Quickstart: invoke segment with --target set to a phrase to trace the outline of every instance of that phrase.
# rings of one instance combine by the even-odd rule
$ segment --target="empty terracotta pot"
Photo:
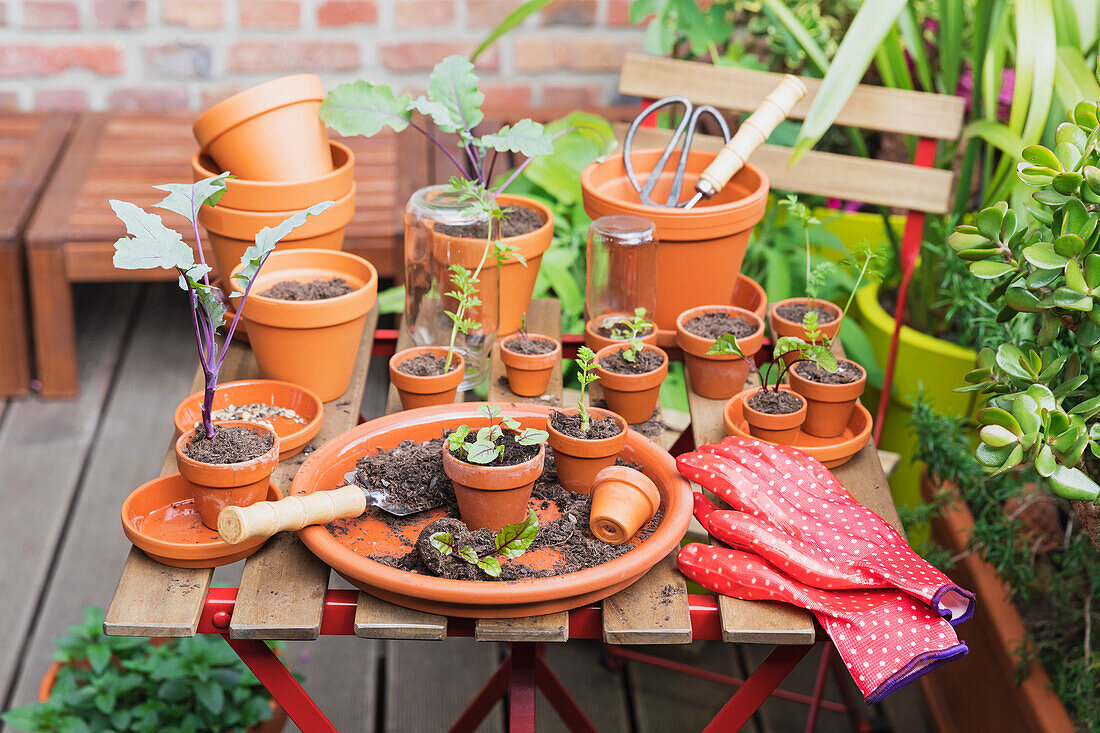
[[[806,400],[799,396],[802,405],[800,409],[792,413],[780,414],[770,414],[753,409],[749,403],[749,399],[761,389],[755,387],[739,394],[731,399],[743,398],[743,414],[748,424],[751,435],[761,440],[784,445],[793,445],[801,431],[801,427],[805,420],[807,411]],[[791,391],[787,385],[781,385],[780,390]]]
[[[389,361],[389,373],[391,382],[398,391],[402,406],[405,410],[436,405],[450,404],[455,402],[457,391],[465,372],[465,362],[461,354],[456,349],[452,363],[452,370],[442,375],[428,376],[416,376],[397,370],[398,366],[408,360],[424,354],[446,359],[446,347],[426,346],[406,349],[395,354]]]
[[[590,529],[597,538],[611,544],[622,544],[629,541],[640,528],[653,517],[660,505],[660,494],[654,482],[639,471],[625,466],[611,466],[602,470],[596,475],[592,493],[590,519]]]
[[[774,338],[788,337],[796,337],[805,339],[805,329],[801,321],[796,322],[780,316],[777,311],[781,306],[790,304],[797,305],[813,305],[827,310],[835,314],[836,318],[829,323],[819,324],[819,329],[823,335],[830,339],[835,339],[842,323],[842,310],[833,303],[819,299],[801,298],[789,298],[774,304],[769,311],[769,327]],[[791,353],[783,356],[784,363],[789,364],[795,359],[796,355]]]
[[[325,402],[336,399],[347,390],[362,337],[367,315],[376,302],[378,276],[370,262],[354,254],[322,249],[294,249],[272,252],[256,277],[241,315],[248,323],[250,343],[263,377],[291,382],[312,390]],[[356,290],[341,296],[313,301],[290,301],[266,297],[261,294],[280,281],[309,281],[335,277],[346,280]],[[243,292],[239,282],[231,277],[231,288],[238,293]]]
[[[624,348],[622,344],[613,344],[596,353],[596,371],[608,408],[621,416],[629,423],[634,424],[644,422],[651,417],[659,399],[660,387],[667,375],[668,367],[668,354],[658,347],[646,344],[644,349],[657,352],[663,359],[660,367],[650,372],[639,374],[621,374],[607,370],[600,365],[600,359],[618,352]]]
[[[798,374],[801,364],[797,364],[788,371],[788,380],[792,391],[804,397],[806,402],[806,417],[802,430],[810,435],[823,438],[834,438],[841,435],[848,426],[857,401],[864,391],[866,384],[866,371],[859,365],[848,360],[840,360],[852,365],[859,370],[860,376],[856,381],[840,384],[827,384],[811,380]]]
[[[589,165],[580,175],[585,212],[594,219],[609,214],[635,214],[654,221],[658,243],[658,270],[656,323],[659,329],[673,330],[678,315],[689,308],[710,303],[730,303],[752,229],[764,214],[769,188],[767,176],[751,163],[744,166],[716,196],[703,200],[692,209],[645,206],[627,178],[622,152]],[[689,153],[683,185],[683,191],[692,191],[699,175],[714,159],[714,153],[694,149]],[[632,152],[633,168],[643,179],[654,167],[664,149],[640,149]],[[665,201],[677,166],[668,165],[653,193],[653,200]]]
[[[524,463],[507,466],[483,466],[467,463],[458,459],[444,446],[442,450],[445,473],[452,481],[461,517],[471,530],[486,528],[497,531],[508,525],[522,522],[528,515],[527,505],[534,483],[542,473],[545,456],[545,446],[540,445],[538,455]]]
[[[227,208],[220,205],[214,207],[204,206],[200,208],[199,222],[207,231],[219,276],[236,269],[245,250],[254,243],[257,231],[265,227],[275,227],[299,210],[273,211],[247,211]],[[305,223],[291,231],[277,245],[277,250],[308,249],[341,250],[343,243],[345,228],[354,215],[356,189],[353,185],[335,204],[319,214],[308,217]],[[329,199],[316,199],[313,204]]]
[[[297,74],[268,81],[234,95],[210,108],[194,122],[193,133],[202,151],[210,156],[222,171],[229,171],[242,178],[257,181],[300,181],[318,178],[332,171],[327,132],[318,112],[326,93],[320,78],[312,74]]]
[[[717,305],[696,307],[681,313],[676,322],[677,344],[683,352],[691,390],[700,396],[711,399],[727,399],[743,389],[750,369],[750,360],[762,347],[764,336],[763,322],[755,313],[733,306]],[[716,339],[703,338],[687,330],[685,324],[697,317],[712,313],[723,313],[746,320],[756,328],[750,335],[736,340],[745,358],[732,355],[711,355],[706,352],[715,344]]]
[[[587,347],[597,352],[606,347],[618,343],[623,343],[624,339],[615,339],[604,335],[598,330],[608,318],[619,317],[626,319],[634,318],[632,314],[607,313],[596,316],[587,320],[585,324],[584,340]],[[647,344],[656,345],[658,333],[655,327],[644,335],[640,336],[640,340]]]
[[[499,352],[501,360],[505,366],[510,390],[517,395],[527,397],[541,396],[545,393],[554,368],[561,360],[562,347],[559,341],[543,334],[528,333],[530,339],[543,339],[555,342],[555,347],[553,351],[543,354],[522,354],[508,349],[509,344],[521,338],[518,334],[505,338],[501,343]]]
[[[221,427],[240,426],[259,434],[269,434],[274,438],[273,446],[261,456],[244,462],[229,464],[209,464],[196,461],[187,456],[184,450],[192,436],[192,430],[183,434],[176,440],[175,449],[178,471],[188,483],[193,500],[203,523],[206,527],[216,530],[219,512],[228,506],[248,506],[267,498],[269,479],[279,462],[279,440],[277,434],[269,427],[243,421],[227,421],[216,423]]]
[[[329,141],[333,169],[319,178],[300,181],[260,181],[234,177],[226,179],[226,189],[217,205],[231,209],[255,212],[278,211],[293,211],[307,208],[321,201],[342,199],[354,185],[355,156],[348,147],[338,142]],[[223,170],[211,158],[200,151],[195,153],[190,161],[195,182],[219,175]]]
[[[588,408],[588,412],[594,421],[610,417],[618,423],[621,429],[620,433],[609,438],[590,440],[567,435],[554,428],[551,421],[547,420],[548,441],[553,452],[559,483],[568,490],[580,494],[590,494],[596,475],[602,470],[614,464],[615,460],[626,444],[628,433],[628,423],[618,414],[599,408]],[[577,414],[576,409],[560,411],[566,414]]]

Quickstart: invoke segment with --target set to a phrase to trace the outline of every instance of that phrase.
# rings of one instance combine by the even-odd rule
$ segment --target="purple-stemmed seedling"
[[[192,184],[166,184],[153,187],[168,192],[167,196],[154,206],[182,215],[190,221],[197,245],[195,249],[184,242],[180,233],[165,226],[160,217],[128,202],[110,200],[110,206],[125,225],[129,236],[116,240],[113,264],[118,269],[149,269],[160,268],[178,271],[180,288],[187,292],[200,365],[204,375],[204,398],[202,406],[202,422],[207,437],[213,439],[212,407],[219,373],[256,275],[278,242],[312,215],[319,214],[333,205],[333,201],[322,202],[292,215],[274,227],[264,227],[255,234],[255,242],[246,249],[241,258],[241,269],[232,276],[243,286],[243,295],[233,292],[232,297],[242,298],[224,339],[219,346],[216,336],[228,309],[226,295],[209,281],[210,266],[205,262],[198,225],[198,213],[202,205],[215,206],[226,190],[225,179],[231,175],[227,172]],[[199,263],[195,262],[195,251],[199,254]]]

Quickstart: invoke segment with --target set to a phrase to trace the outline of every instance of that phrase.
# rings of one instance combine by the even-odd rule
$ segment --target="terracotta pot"
[[[590,530],[598,539],[611,544],[622,544],[629,541],[640,528],[653,517],[660,505],[660,495],[653,481],[637,470],[624,466],[611,466],[601,470],[596,476],[592,492],[590,519]]]
[[[200,209],[199,222],[206,228],[219,275],[236,269],[245,250],[254,243],[256,232],[265,227],[275,227],[297,210],[257,212],[232,209],[219,205],[214,207],[204,206]],[[291,231],[276,247],[277,251],[305,248],[335,250],[342,248],[346,226],[354,216],[356,190],[354,186],[332,206],[320,214],[308,217],[305,223]]]
[[[801,430],[816,437],[829,438],[840,436],[848,425],[857,400],[862,395],[866,385],[866,372],[862,366],[848,360],[843,360],[860,370],[860,378],[854,382],[843,384],[824,384],[807,379],[798,373],[798,363],[787,372],[788,380],[792,390],[805,398],[806,404],[806,418]]]
[[[632,318],[633,314],[606,313],[591,318],[585,322],[584,342],[587,347],[597,352],[609,346],[624,342],[624,339],[615,339],[601,334],[598,330],[605,320],[611,317],[621,316],[627,319]],[[642,342],[651,345],[657,346],[658,330],[654,327],[650,332],[639,338]]]
[[[457,349],[454,353],[453,369],[445,374],[434,376],[415,376],[399,371],[396,367],[407,360],[423,354],[428,354],[445,359],[447,351],[446,347],[425,346],[406,349],[395,354],[389,361],[389,369],[390,381],[398,391],[403,409],[407,410],[436,405],[453,404],[456,399],[457,391],[465,372],[465,361]]]
[[[770,414],[761,412],[752,408],[748,402],[751,395],[756,393],[761,388],[755,387],[743,393],[743,414],[749,426],[751,435],[759,439],[783,445],[791,445],[797,440],[806,417],[807,409],[806,400],[800,397],[802,404],[801,408],[795,412],[784,414]],[[787,385],[780,385],[780,390],[791,391]]]
[[[828,310],[835,313],[837,318],[829,323],[819,325],[819,329],[823,335],[831,339],[835,339],[842,323],[842,310],[833,303],[819,299],[801,298],[789,298],[772,305],[769,310],[769,327],[774,339],[788,336],[801,338],[805,339],[805,330],[802,323],[789,320],[778,315],[777,310],[781,306],[789,304],[814,305]],[[795,358],[795,354],[791,353],[783,356],[784,363],[789,365]]]
[[[330,250],[296,249],[272,252],[255,279],[249,296],[243,307],[242,316],[248,323],[250,342],[262,375],[302,386],[315,392],[322,401],[330,401],[342,395],[347,389],[361,341],[368,312],[375,306],[378,279],[376,270],[370,262],[354,254]],[[313,301],[285,301],[258,295],[278,282],[288,280],[306,281],[340,276],[356,290],[343,296]],[[233,290],[242,292],[238,281],[230,279]]]
[[[642,374],[621,374],[609,371],[600,366],[600,359],[619,352],[624,348],[621,344],[614,344],[596,352],[596,371],[608,408],[623,417],[628,423],[635,424],[648,420],[652,415],[659,399],[660,387],[668,373],[668,355],[657,346],[647,345],[643,349],[657,352],[663,359],[662,365],[653,371]]]
[[[265,426],[241,421],[227,421],[218,423],[220,427],[240,426],[259,434],[271,434],[275,443],[265,454],[251,460],[230,464],[208,464],[193,460],[185,454],[184,449],[191,438],[192,430],[183,434],[176,440],[175,449],[178,471],[188,483],[193,500],[205,527],[216,530],[218,514],[227,506],[248,506],[267,497],[269,479],[279,462],[279,439],[274,430]]]
[[[767,296],[763,287],[758,283],[744,274],[739,274],[734,289],[733,299],[730,304],[751,311],[763,321],[766,317],[767,305]]]
[[[520,338],[519,334],[505,338],[501,343],[499,352],[501,360],[505,366],[510,389],[517,395],[527,397],[541,396],[545,393],[554,368],[561,360],[562,347],[559,341],[543,334],[528,333],[530,339],[546,339],[554,342],[555,350],[544,354],[521,354],[510,350],[506,347],[512,341]]]
[[[318,178],[333,170],[326,129],[319,116],[320,106],[326,95],[323,83],[314,74],[298,74],[268,81],[234,95],[210,108],[194,122],[193,133],[202,151],[210,156],[222,171],[229,171],[242,178],[257,181],[300,181]]]
[[[750,368],[750,360],[762,347],[764,336],[763,321],[752,312],[735,306],[715,305],[692,308],[680,314],[676,321],[677,344],[683,352],[691,390],[698,395],[710,399],[726,399],[743,390]],[[713,346],[716,340],[699,337],[685,329],[685,324],[694,318],[711,313],[723,313],[744,319],[756,327],[752,334],[736,340],[745,358],[729,355],[708,355],[707,351]]]
[[[538,455],[523,463],[507,466],[479,466],[459,460],[444,446],[443,451],[443,461],[446,474],[452,480],[461,518],[471,530],[486,528],[497,531],[508,525],[522,522],[528,515],[528,503],[534,483],[542,474],[545,456],[545,446],[540,445]]]
[[[615,460],[626,444],[628,433],[628,424],[620,415],[600,408],[588,408],[588,412],[594,421],[611,416],[619,425],[622,431],[613,437],[595,440],[572,437],[557,430],[547,420],[548,441],[553,452],[559,483],[568,490],[580,494],[590,494],[596,475],[602,470],[614,464]],[[565,414],[577,414],[575,409],[561,412]]]
[[[761,170],[749,163],[713,198],[704,200],[691,209],[644,206],[627,178],[622,152],[588,166],[580,175],[585,212],[594,219],[609,214],[633,214],[645,217],[654,222],[658,239],[657,326],[662,329],[673,330],[677,316],[688,308],[711,303],[730,303],[752,229],[764,214],[769,188],[768,179]],[[686,192],[692,190],[699,175],[714,158],[714,153],[694,150],[689,153],[683,187]],[[634,169],[642,175],[653,169],[663,149],[633,150],[632,159]],[[670,164],[655,190],[654,200],[663,201],[667,195],[676,167]]]
[[[350,148],[338,142],[329,141],[333,169],[319,178],[291,182],[250,180],[238,177],[226,179],[226,190],[217,205],[231,209],[255,212],[302,210],[321,201],[341,199],[354,187],[355,156]],[[197,151],[192,157],[191,164],[194,182],[218,175],[223,171],[209,156]]]

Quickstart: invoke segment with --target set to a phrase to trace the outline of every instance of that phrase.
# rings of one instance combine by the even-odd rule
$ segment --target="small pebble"
[[[300,416],[293,410],[283,407],[267,404],[254,403],[246,405],[230,405],[212,412],[211,417],[213,421],[241,420],[264,425],[273,429],[270,419],[274,417],[282,417],[300,424],[305,424],[306,420]],[[202,423],[197,421],[196,426]]]

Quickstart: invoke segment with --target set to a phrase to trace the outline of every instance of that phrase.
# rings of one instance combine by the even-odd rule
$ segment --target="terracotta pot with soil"
[[[356,255],[332,250],[301,249],[272,252],[254,281],[242,314],[248,325],[250,342],[263,377],[290,382],[310,389],[326,402],[341,396],[347,389],[361,341],[368,312],[375,306],[378,278],[373,264]],[[238,282],[231,277],[230,287],[237,292],[242,292]]]
[[[614,344],[596,352],[596,369],[608,408],[621,416],[629,423],[634,424],[644,422],[652,416],[659,399],[660,388],[668,372],[668,357],[665,351],[656,346],[646,345],[636,354],[633,362],[623,357],[623,353],[628,348],[622,344]]]
[[[626,543],[656,512],[660,505],[660,494],[653,481],[637,470],[624,466],[611,466],[602,470],[596,475],[592,493],[592,504],[590,516],[590,529],[596,537],[612,544]]]
[[[391,382],[398,391],[403,409],[407,410],[436,405],[450,404],[455,402],[457,391],[465,373],[465,363],[461,354],[455,350],[449,372],[445,370],[447,349],[443,347],[425,346],[406,349],[395,354],[389,361],[389,373]]]
[[[242,178],[257,181],[300,181],[318,178],[332,171],[327,132],[319,116],[320,106],[326,95],[323,82],[314,74],[297,74],[268,81],[234,95],[210,108],[195,121],[192,131],[201,149],[213,159],[218,167]]]
[[[626,420],[618,414],[599,408],[587,408],[591,422],[586,430],[582,429],[582,420],[577,410],[552,412],[547,424],[549,435],[548,441],[552,450],[559,481],[563,487],[577,494],[589,494],[599,471],[615,464],[615,460],[626,444],[628,426]]]
[[[211,441],[201,428],[181,435],[176,442],[175,451],[179,473],[187,481],[196,507],[205,526],[216,530],[218,515],[226,506],[248,506],[266,498],[270,476],[278,465],[279,455],[279,440],[274,430],[267,426],[241,421],[228,421],[214,424],[215,436]]]
[[[754,313],[734,306],[716,305],[698,307],[682,312],[676,321],[677,343],[683,352],[691,390],[700,396],[711,399],[727,399],[743,389],[750,369],[750,360],[762,347],[764,336],[763,321]],[[733,335],[745,359],[735,355],[711,354],[707,353],[719,337],[726,334]]]
[[[779,389],[769,389],[755,388],[743,392],[744,402],[743,412],[751,433],[756,438],[778,444],[791,445],[797,440],[806,417],[807,403],[805,399],[791,391],[787,385],[781,385]]]
[[[774,339],[785,337],[796,337],[805,339],[805,329],[803,325],[803,319],[806,313],[813,309],[818,315],[818,328],[823,335],[830,339],[836,338],[841,325],[843,313],[839,306],[821,299],[799,298],[790,298],[774,304],[769,315],[769,327]],[[796,356],[792,353],[783,356],[784,362],[789,365]]]
[[[585,324],[584,340],[586,345],[596,353],[606,347],[626,341],[626,334],[617,333],[610,321],[614,319],[630,320],[634,315],[620,313],[609,313],[596,316],[587,320]],[[658,333],[656,327],[650,327],[649,329],[639,334],[639,339],[644,343],[656,346]]]
[[[505,338],[500,345],[500,357],[506,368],[507,377],[511,391],[517,395],[527,397],[536,397],[545,393],[554,368],[561,360],[562,347],[559,341],[543,334],[531,333],[525,334],[521,333]]]
[[[545,445],[523,446],[512,443],[497,463],[489,465],[474,464],[456,456],[444,445],[442,449],[445,473],[452,481],[462,521],[472,530],[487,528],[497,532],[505,526],[522,522],[528,514],[528,503],[534,483],[542,474],[545,456]]]
[[[788,380],[792,390],[805,398],[807,405],[806,419],[801,429],[810,435],[821,438],[834,438],[841,435],[847,427],[856,403],[864,391],[866,384],[866,371],[853,361],[838,359],[838,370],[831,373],[808,361],[796,363],[788,372]]]

